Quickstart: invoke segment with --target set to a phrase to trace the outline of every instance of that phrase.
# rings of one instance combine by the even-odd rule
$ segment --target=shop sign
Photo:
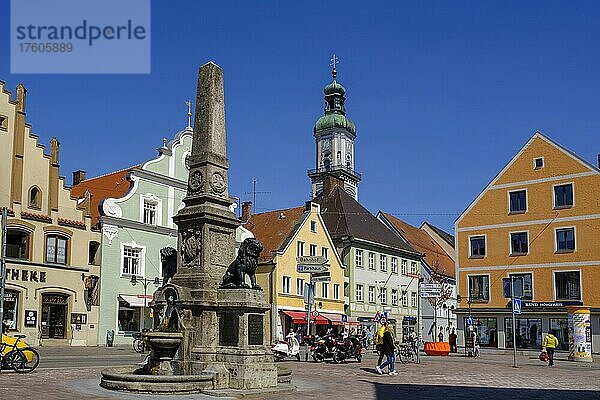
[[[35,310],[25,310],[25,327],[35,327],[37,324],[37,311]]]
[[[29,270],[25,269],[6,268],[6,276],[7,280],[28,282],[34,282],[45,283],[47,275],[44,271]]]
[[[523,301],[523,308],[563,308],[567,306],[578,305],[584,304],[580,301],[573,301],[551,302],[541,302]]]
[[[6,291],[4,294],[4,301],[7,302],[15,302],[17,299],[17,293],[13,292]]]

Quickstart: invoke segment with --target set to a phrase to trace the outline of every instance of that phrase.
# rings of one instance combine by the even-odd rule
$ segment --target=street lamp
[[[146,326],[146,319],[147,297],[147,289],[149,284],[152,283],[157,289],[160,285],[160,278],[156,277],[153,279],[149,279],[144,277],[139,279],[136,275],[132,275],[130,281],[131,285],[135,287],[138,282],[142,283],[144,288],[144,297],[143,320],[143,330]]]

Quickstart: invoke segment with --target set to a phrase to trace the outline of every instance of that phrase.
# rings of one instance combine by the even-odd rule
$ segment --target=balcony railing
[[[342,171],[351,175],[359,179],[359,181],[362,177],[361,174],[353,170],[352,168],[348,167],[339,166],[335,166],[335,167],[312,169],[308,169],[308,176],[320,173],[329,172],[333,172]]]

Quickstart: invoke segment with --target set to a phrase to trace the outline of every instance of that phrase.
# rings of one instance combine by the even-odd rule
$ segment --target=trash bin
[[[106,346],[109,347],[113,347],[115,331],[113,330],[107,330],[106,337]]]

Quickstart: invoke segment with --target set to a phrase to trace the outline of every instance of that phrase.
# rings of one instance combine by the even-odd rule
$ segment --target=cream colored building
[[[81,202],[71,197],[70,189],[65,186],[65,178],[59,176],[59,141],[55,138],[50,139],[50,151],[47,155],[45,147],[39,144],[38,138],[26,122],[26,88],[20,83],[16,89],[16,100],[5,88],[5,83],[0,80],[0,207],[7,207],[9,211],[7,235],[7,268],[4,316],[10,328],[9,334],[21,333],[27,336],[26,341],[33,345],[67,344],[75,346],[97,345],[98,300],[97,293],[100,270],[99,253],[100,233],[92,229],[89,208],[90,200],[89,193]]]

